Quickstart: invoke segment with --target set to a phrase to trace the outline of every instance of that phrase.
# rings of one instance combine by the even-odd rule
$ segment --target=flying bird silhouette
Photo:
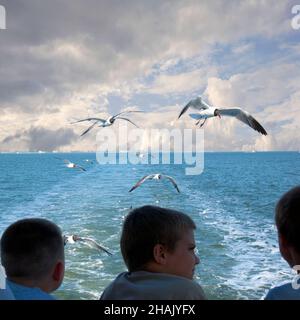
[[[89,132],[97,123],[99,126],[100,127],[107,127],[113,125],[113,123],[117,120],[123,120],[127,121],[131,123],[138,128],[139,128],[136,124],[131,121],[130,119],[119,116],[125,113],[129,113],[133,112],[137,113],[140,112],[144,112],[142,111],[124,111],[112,116],[111,116],[106,119],[99,118],[93,117],[79,120],[71,123],[72,124],[73,124],[86,121],[94,121],[94,123],[84,131],[81,135],[82,136]]]
[[[197,113],[190,114],[190,117],[197,120],[196,125],[200,123],[201,119],[205,119],[200,125],[201,128],[205,123],[208,118],[217,117],[221,118],[221,116],[227,116],[234,117],[247,125],[253,129],[264,135],[268,135],[266,131],[258,121],[251,115],[246,111],[239,108],[216,108],[206,103],[201,97],[198,97],[188,102],[188,104],[184,106],[178,117],[178,120],[189,108],[193,108],[200,111]]]
[[[65,246],[67,243],[73,244],[78,241],[83,243],[87,245],[95,248],[101,251],[103,251],[109,255],[113,255],[108,250],[94,240],[90,238],[84,237],[80,237],[77,235],[72,235],[68,236],[64,235],[63,238],[64,238],[64,242]]]
[[[131,192],[143,184],[145,181],[150,180],[161,180],[164,178],[170,180],[173,185],[176,189],[179,194],[180,192],[180,191],[175,180],[170,176],[164,175],[159,173],[157,174],[152,174],[145,176],[138,181],[129,191],[130,192]]]
[[[74,163],[67,159],[63,159],[56,157],[55,157],[56,159],[63,160],[66,165],[66,167],[71,168],[78,169],[84,171],[86,171],[86,169],[81,166],[78,165]]]

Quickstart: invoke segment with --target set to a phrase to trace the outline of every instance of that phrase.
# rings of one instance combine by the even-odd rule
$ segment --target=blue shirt
[[[0,300],[15,300],[14,296],[11,290],[8,286],[6,280],[6,284],[5,288],[1,288],[0,291]]]
[[[34,287],[34,288],[21,285],[11,281],[7,280],[8,287],[10,288],[16,300],[55,300],[55,298],[51,295],[45,292],[38,288]]]
[[[267,300],[300,300],[300,288],[298,289],[294,289],[291,284],[292,283],[288,283],[278,286],[275,287],[269,290],[269,291],[264,299]]]

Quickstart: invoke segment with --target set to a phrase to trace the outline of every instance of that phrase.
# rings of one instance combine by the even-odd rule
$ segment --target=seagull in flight
[[[179,194],[180,192],[180,191],[175,180],[172,177],[158,173],[156,174],[152,174],[145,176],[136,183],[129,191],[130,192],[131,192],[140,186],[147,180],[160,180],[165,179],[163,178],[170,180],[173,185],[176,189]]]
[[[144,157],[148,156],[148,153],[143,153],[139,151],[136,152],[136,157],[140,158],[141,159],[146,158]],[[150,157],[153,158],[155,158],[155,156],[150,153]]]
[[[129,119],[127,118],[121,117],[121,115],[125,113],[138,112],[144,112],[142,111],[124,111],[112,116],[111,116],[106,119],[99,118],[93,117],[79,120],[71,123],[72,124],[80,122],[89,121],[94,121],[94,123],[84,131],[81,135],[82,136],[89,132],[97,123],[99,126],[100,127],[107,127],[113,125],[114,122],[118,119],[124,120],[129,122],[131,123],[138,128],[140,128],[138,126]]]
[[[83,170],[81,171],[86,171],[86,169],[74,163],[67,159],[62,160],[65,162],[67,167],[69,168],[73,168]]]
[[[68,236],[64,235],[63,237],[64,243],[65,246],[68,243],[73,244],[78,241],[81,242],[82,242],[87,245],[95,248],[101,251],[103,251],[109,255],[113,255],[108,250],[99,244],[94,240],[90,238],[84,237],[80,237],[77,235],[72,235]]]
[[[197,113],[190,114],[190,117],[197,120],[196,125],[200,123],[201,119],[205,119],[200,125],[201,128],[205,123],[208,118],[216,117],[217,115],[220,119],[222,115],[223,116],[227,116],[234,117],[252,128],[253,129],[264,135],[268,135],[266,131],[258,121],[251,115],[246,111],[245,111],[240,108],[216,108],[206,103],[200,96],[188,102],[179,114],[178,120],[190,107],[200,111]]]
[[[86,171],[86,169],[81,166],[78,165],[74,163],[67,159],[63,159],[56,157],[55,157],[56,159],[63,160],[66,165],[66,167],[71,168],[78,169],[84,171]]]

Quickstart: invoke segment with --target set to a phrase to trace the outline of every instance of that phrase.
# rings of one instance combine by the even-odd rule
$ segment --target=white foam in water
[[[218,234],[223,236],[221,243],[223,247],[222,255],[223,254],[232,260],[231,266],[227,266],[226,270],[223,269],[221,274],[218,264],[222,265],[222,261],[217,261],[214,269],[210,269],[210,272],[215,273],[215,279],[220,283],[224,284],[228,289],[236,292],[236,298],[241,299],[260,299],[266,292],[272,286],[281,282],[285,279],[292,279],[288,265],[281,259],[276,241],[275,232],[272,220],[263,222],[247,217],[247,223],[244,219],[239,219],[230,212],[225,211],[222,207],[215,202],[206,201],[203,205],[206,209],[198,213],[202,219],[201,223],[207,226],[208,230],[218,231]],[[202,264],[205,265],[205,257],[202,257]],[[200,282],[205,284],[205,275]],[[213,283],[209,284],[213,287]]]

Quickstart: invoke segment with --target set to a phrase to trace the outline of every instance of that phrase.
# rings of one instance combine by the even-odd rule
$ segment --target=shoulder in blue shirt
[[[11,290],[7,284],[7,280],[6,279],[5,288],[0,288],[0,300],[15,300],[15,299]]]
[[[8,280],[7,281],[8,287],[10,288],[16,300],[55,300],[55,298],[51,295],[45,292],[38,288],[27,287]]]
[[[291,284],[292,283],[287,283],[273,288],[269,290],[269,291],[264,299],[267,300],[300,300],[300,289],[294,289]]]

